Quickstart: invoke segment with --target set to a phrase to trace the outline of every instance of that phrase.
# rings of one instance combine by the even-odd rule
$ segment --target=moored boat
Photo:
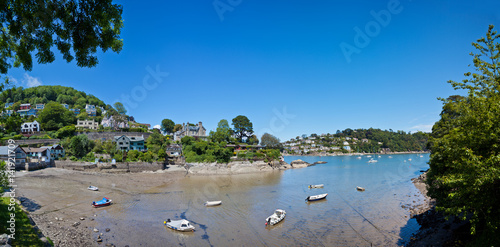
[[[98,187],[94,186],[90,186],[89,185],[88,190],[97,191],[98,191]]]
[[[195,227],[190,224],[190,222],[184,219],[180,220],[175,220],[173,221],[169,219],[166,220],[168,221],[164,221],[164,225],[165,225],[169,228],[179,231],[184,231],[182,232],[189,231],[194,231]]]
[[[274,225],[280,222],[285,218],[286,214],[285,210],[280,209],[276,209],[274,213],[270,216],[266,218],[266,222],[265,225]]]
[[[112,200],[108,198],[105,197],[101,200],[96,202],[94,201],[92,202],[92,206],[95,207],[109,206],[111,204]]]
[[[359,191],[365,191],[365,188],[357,186],[356,189]]]
[[[367,162],[370,163],[375,163],[379,161],[372,158]]]
[[[203,204],[206,206],[216,206],[221,205],[222,201],[207,201]]]
[[[324,193],[326,194],[322,194],[310,196],[309,195],[306,199],[306,201],[315,201],[325,199],[328,194],[329,193]]]
[[[311,189],[314,188],[322,188],[325,186],[323,184],[320,184],[316,185],[310,185],[307,187]]]

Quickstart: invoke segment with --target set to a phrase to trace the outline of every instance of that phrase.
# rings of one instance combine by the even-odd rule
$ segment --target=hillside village
[[[233,129],[227,120],[221,119],[216,130],[208,132],[200,120],[197,124],[189,123],[175,124],[172,120],[163,119],[161,129],[151,128],[150,124],[137,122],[133,116],[126,115],[126,111],[119,101],[114,106],[108,105],[95,97],[66,87],[56,86],[42,86],[38,88],[14,88],[6,90],[0,94],[0,99],[4,100],[0,120],[0,136],[3,143],[12,138],[16,143],[16,161],[19,167],[30,166],[45,166],[53,164],[54,160],[66,160],[90,162],[134,162],[138,161],[151,162],[228,162],[232,160],[277,160],[283,155],[336,155],[350,153],[378,153],[416,151],[426,150],[427,135],[420,132],[412,134],[401,131],[395,132],[376,129],[363,129],[339,131],[335,134],[303,135],[284,142],[269,134],[264,134],[260,141],[253,132],[253,126],[249,119],[240,115],[232,120]],[[4,145],[0,150],[0,159],[7,159],[7,149]],[[13,98],[20,101],[11,102]]]

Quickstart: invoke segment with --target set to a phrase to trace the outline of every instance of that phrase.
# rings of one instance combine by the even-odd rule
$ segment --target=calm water
[[[368,246],[395,246],[404,244],[419,227],[415,220],[409,218],[409,212],[400,206],[404,204],[422,203],[424,198],[413,185],[410,180],[428,168],[429,155],[407,154],[409,155],[373,156],[378,163],[366,163],[369,159],[366,155],[359,159],[355,156],[315,157],[284,157],[288,163],[298,158],[311,163],[321,160],[328,163],[305,168],[259,174],[226,176],[186,177],[174,184],[167,184],[138,195],[134,195],[130,201],[118,202],[108,209],[101,211],[98,220],[99,227],[118,227],[120,231],[115,231],[111,242],[117,245],[146,246]],[[162,223],[168,218],[173,219],[189,219],[196,228],[195,233],[181,233],[165,228]],[[264,227],[265,219],[277,208],[286,210],[287,214],[284,221],[273,227]],[[311,203],[305,202],[306,196],[328,193],[326,200]],[[223,200],[222,206],[206,208],[202,205],[205,200]],[[325,184],[323,189],[308,189],[309,184]],[[365,192],[356,191],[356,185],[366,188]]]

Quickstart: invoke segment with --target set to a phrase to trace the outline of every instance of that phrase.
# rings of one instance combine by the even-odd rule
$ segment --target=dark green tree
[[[172,120],[168,119],[163,119],[161,123],[161,130],[166,133],[172,133],[174,129],[175,125],[175,124]]]
[[[430,168],[427,181],[430,196],[437,199],[436,209],[444,212],[449,215],[456,215],[463,219],[469,218],[471,223],[471,234],[477,234],[475,246],[491,246],[500,242],[500,157],[500,45],[498,41],[500,37],[491,24],[485,37],[472,44],[477,49],[479,53],[471,53],[475,69],[474,73],[469,72],[464,75],[468,78],[460,82],[449,81],[455,89],[466,89],[468,94],[464,97],[454,97],[446,100],[442,99],[444,104],[441,119],[434,125],[431,149]]]
[[[74,124],[76,120],[74,114],[60,104],[55,102],[50,102],[45,105],[38,118],[41,126],[43,130],[47,131],[56,130],[65,126],[69,125]]]
[[[71,153],[75,156],[79,158],[83,157],[89,153],[93,148],[94,144],[94,142],[90,141],[86,135],[80,135],[76,136],[73,136],[70,141],[69,146]]]
[[[121,51],[123,43],[119,36],[123,23],[121,16],[123,6],[115,4],[110,0],[74,0],[70,1],[56,0],[23,1],[3,0],[0,4],[0,20],[2,24],[0,31],[0,54],[0,74],[6,74],[11,67],[21,67],[25,70],[31,71],[33,64],[33,53],[38,63],[43,64],[50,63],[55,60],[54,49],[60,50],[65,61],[70,62],[75,59],[79,67],[92,67],[98,65],[98,60],[95,55],[99,47],[104,52],[110,49],[114,52]]]
[[[276,137],[268,133],[264,133],[261,138],[261,142],[260,143],[261,145],[271,149],[280,149],[282,145],[281,144],[279,138]]]
[[[240,115],[232,119],[232,123],[236,137],[238,138],[241,143],[245,137],[250,137],[253,133],[253,125],[247,117],[242,115]]]

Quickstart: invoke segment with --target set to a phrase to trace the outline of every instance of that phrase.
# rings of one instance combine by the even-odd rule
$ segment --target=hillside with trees
[[[299,136],[283,143],[282,144],[285,150],[290,154],[340,153],[346,153],[350,152],[363,153],[398,152],[421,151],[426,151],[429,134],[423,132],[409,133],[399,130],[399,131],[375,129],[351,129],[349,128],[342,131],[337,130],[336,134],[324,134],[318,135],[314,133],[309,136],[305,135]]]

